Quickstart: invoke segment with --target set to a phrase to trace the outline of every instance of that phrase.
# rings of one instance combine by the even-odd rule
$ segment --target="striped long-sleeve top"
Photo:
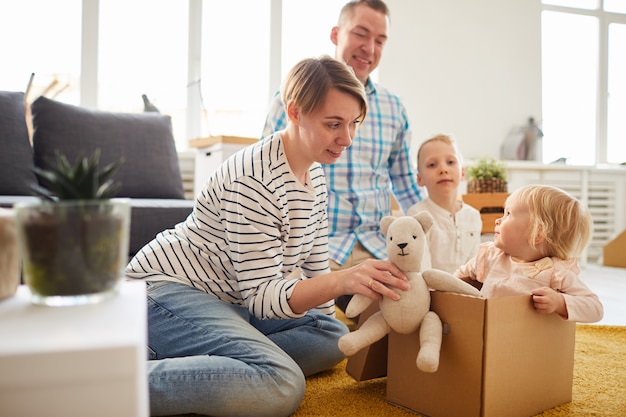
[[[295,318],[303,316],[292,311],[288,302],[296,284],[301,280],[329,272],[328,249],[327,193],[323,170],[317,162],[310,167],[306,186],[300,183],[291,170],[286,157],[280,132],[238,152],[223,163],[209,178],[197,197],[193,211],[185,221],[159,234],[132,259],[126,269],[126,277],[154,281],[164,280],[183,283],[200,289],[226,302],[246,306],[251,314],[259,318]],[[330,300],[317,308],[328,314],[334,314],[334,301]],[[288,277],[297,266],[301,268],[302,276]]]

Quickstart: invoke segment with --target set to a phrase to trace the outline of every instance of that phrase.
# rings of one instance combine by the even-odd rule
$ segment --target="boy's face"
[[[463,180],[465,174],[464,169],[459,162],[458,156],[454,147],[442,141],[435,140],[423,145],[419,155],[418,166],[418,184],[427,188],[429,196],[443,196],[452,193],[456,196],[460,182]]]

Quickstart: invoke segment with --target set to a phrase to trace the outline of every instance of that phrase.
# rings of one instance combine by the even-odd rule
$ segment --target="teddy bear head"
[[[426,234],[433,224],[434,220],[431,214],[425,211],[421,211],[413,216],[404,216],[400,217],[386,216],[381,220],[380,226],[386,240],[386,244],[388,259],[404,272],[421,271],[431,268],[431,259]]]

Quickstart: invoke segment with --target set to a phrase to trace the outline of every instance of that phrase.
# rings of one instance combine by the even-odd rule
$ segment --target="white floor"
[[[626,268],[608,267],[595,264],[588,264],[581,267],[581,272],[580,276],[587,286],[598,295],[602,302],[604,307],[604,316],[602,320],[593,324],[626,326]]]

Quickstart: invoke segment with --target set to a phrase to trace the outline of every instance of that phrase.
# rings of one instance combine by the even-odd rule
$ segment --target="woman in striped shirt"
[[[367,107],[363,86],[345,64],[327,56],[300,61],[290,72],[282,90],[289,121],[286,128],[235,154],[212,174],[197,197],[193,212],[185,221],[159,234],[132,259],[126,269],[127,277],[146,280],[148,284],[148,339],[150,360],[148,366],[151,415],[185,414],[279,416],[293,413],[304,396],[305,376],[330,368],[343,359],[336,342],[349,329],[334,317],[334,300],[338,295],[360,293],[379,299],[383,296],[399,297],[384,284],[407,290],[406,276],[387,261],[371,260],[351,269],[330,273],[328,256],[327,190],[321,164],[334,163],[351,143],[358,126],[365,116]]]

